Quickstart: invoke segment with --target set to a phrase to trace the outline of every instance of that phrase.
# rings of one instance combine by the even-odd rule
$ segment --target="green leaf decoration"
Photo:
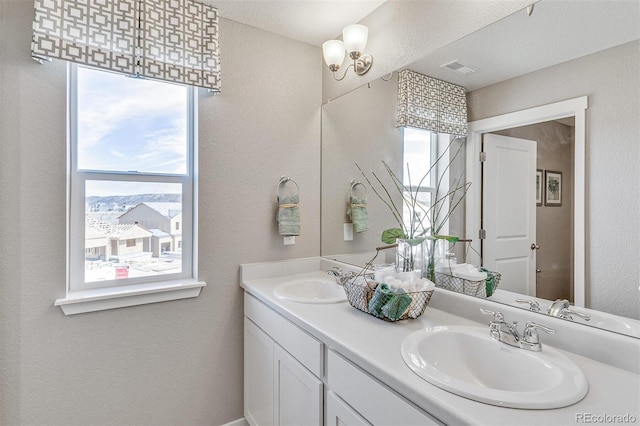
[[[400,238],[402,239],[406,238],[406,236],[401,228],[393,228],[383,231],[381,238],[382,242],[383,242],[387,244],[394,244],[396,243],[396,239]]]
[[[434,235],[433,237],[437,239],[443,239],[448,241],[449,242],[454,243],[458,241],[459,239],[459,237],[446,235]]]

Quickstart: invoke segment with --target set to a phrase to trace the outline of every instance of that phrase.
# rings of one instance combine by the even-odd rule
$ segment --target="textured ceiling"
[[[358,22],[386,1],[384,0],[203,0],[208,4],[215,6],[222,17],[316,46],[321,46],[324,41],[339,37],[344,26]]]
[[[475,33],[469,35],[435,52],[407,67],[416,71],[463,86],[469,91],[522,75],[632,41],[640,39],[640,0],[594,1],[543,0],[535,4],[531,17],[522,10]],[[441,66],[455,60],[464,65],[479,68],[477,72],[464,76]]]

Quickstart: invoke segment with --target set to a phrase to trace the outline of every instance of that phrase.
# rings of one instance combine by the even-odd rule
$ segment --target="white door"
[[[483,266],[489,270],[498,272],[502,275],[499,288],[531,296],[536,296],[536,219],[535,182],[536,170],[537,142],[528,140],[490,134],[484,134],[483,139],[483,150],[486,154],[486,159],[483,165],[483,205],[482,212],[483,228],[487,234],[482,244]]]

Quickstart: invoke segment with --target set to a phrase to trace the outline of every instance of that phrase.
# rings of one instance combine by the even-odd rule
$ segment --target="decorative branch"
[[[393,185],[399,193],[402,200],[402,205],[407,207],[411,214],[408,225],[404,223],[402,212],[380,177],[372,169],[370,172],[379,187],[373,185],[371,181],[356,162],[356,166],[376,195],[390,210],[398,225],[397,232],[393,229],[386,230],[383,234],[383,242],[392,243],[391,237],[414,239],[429,234],[433,236],[437,235],[458,206],[464,199],[470,187],[471,182],[463,183],[462,173],[452,181],[448,190],[444,195],[439,196],[446,172],[450,171],[451,166],[462,150],[463,143],[453,152],[452,145],[461,138],[456,137],[451,140],[446,148],[433,163],[419,181],[417,186],[413,186],[408,163],[407,170],[408,186],[400,179],[386,161],[381,161]],[[425,181],[431,173],[437,170],[438,176],[435,189],[430,205],[427,209],[417,200]],[[444,169],[438,171],[436,167],[450,150],[453,154]]]

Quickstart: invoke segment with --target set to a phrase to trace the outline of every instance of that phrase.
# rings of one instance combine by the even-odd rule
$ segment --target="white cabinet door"
[[[328,391],[326,395],[326,417],[325,426],[368,426],[371,425],[354,410],[345,403],[331,391]]]
[[[274,341],[247,318],[244,318],[244,415],[248,422],[253,426],[274,424]]]
[[[275,345],[274,352],[275,384],[275,424],[285,426],[298,426],[323,425],[323,383],[278,345]]]

